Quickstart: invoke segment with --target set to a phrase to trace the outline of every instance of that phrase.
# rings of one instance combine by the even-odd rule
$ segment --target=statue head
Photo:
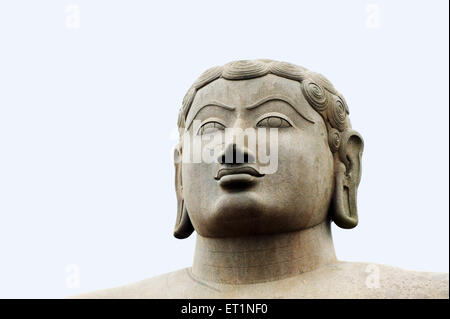
[[[180,141],[175,150],[175,179],[178,204],[178,211],[174,235],[178,238],[186,238],[195,230],[203,237],[236,237],[298,231],[326,222],[333,221],[342,228],[354,228],[358,222],[356,194],[361,174],[361,157],[363,149],[363,140],[357,132],[351,129],[348,107],[343,97],[324,76],[293,64],[269,60],[234,61],[205,71],[189,89],[183,101],[178,122]],[[193,161],[182,153],[192,152],[190,139],[207,137],[210,141],[195,151],[209,153],[216,160],[210,161]],[[268,148],[275,156],[275,169],[265,170],[261,160]],[[262,132],[275,132],[274,139],[258,134]],[[252,145],[249,141],[252,130],[257,137]]]

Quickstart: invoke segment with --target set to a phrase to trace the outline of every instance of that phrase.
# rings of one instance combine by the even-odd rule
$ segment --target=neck
[[[192,271],[193,276],[201,280],[230,284],[244,284],[276,280],[296,275],[313,270],[319,267],[336,261],[335,253],[331,235],[330,222],[327,221],[313,227],[299,231],[279,234],[232,238],[209,238],[198,235],[197,239],[193,266]]]

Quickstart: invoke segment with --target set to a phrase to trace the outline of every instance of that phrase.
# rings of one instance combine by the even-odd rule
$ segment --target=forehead
[[[260,100],[270,96],[283,96],[294,102],[294,107],[298,108],[300,112],[313,118],[317,118],[302,93],[301,86],[299,82],[277,76],[272,74],[269,74],[262,77],[244,80],[228,80],[221,78],[212,82],[199,90],[194,99],[187,118],[188,123],[201,107],[212,102],[217,102],[238,108],[251,105]]]

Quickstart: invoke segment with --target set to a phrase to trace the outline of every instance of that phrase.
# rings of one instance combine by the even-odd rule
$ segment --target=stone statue
[[[293,64],[268,60],[233,61],[232,63],[206,70],[191,87],[184,98],[178,121],[180,141],[175,151],[175,182],[178,206],[174,236],[181,239],[190,236],[195,229],[197,238],[194,261],[191,267],[121,287],[108,289],[77,296],[83,298],[449,298],[448,274],[415,272],[382,265],[338,261],[335,254],[330,227],[331,221],[342,228],[353,228],[358,224],[357,191],[360,182],[363,141],[362,136],[351,128],[348,107],[344,98],[324,76]],[[199,152],[212,160],[192,160]],[[196,149],[193,145],[199,139],[209,141]],[[257,136],[256,143],[250,144],[251,137]],[[267,138],[268,131],[275,133]]]

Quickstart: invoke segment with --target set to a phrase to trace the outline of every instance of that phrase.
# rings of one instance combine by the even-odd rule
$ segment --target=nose
[[[221,154],[219,154],[218,161],[219,164],[237,165],[247,163],[255,163],[255,157],[247,148],[243,147],[239,147],[234,143],[229,143]]]

